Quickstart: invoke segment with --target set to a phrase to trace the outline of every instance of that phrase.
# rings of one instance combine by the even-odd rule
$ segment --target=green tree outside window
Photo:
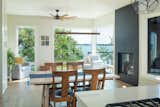
[[[60,61],[75,61],[80,60],[84,57],[83,56],[82,50],[77,48],[76,46],[77,42],[70,36],[66,34],[55,34],[54,39],[55,39],[54,42],[54,55],[55,61],[59,62]],[[57,32],[68,32],[64,29],[58,29],[58,28],[54,31]]]
[[[34,52],[34,33],[33,29],[29,28],[19,28],[19,52],[20,56],[24,58],[26,60],[24,61],[34,62],[35,55]]]

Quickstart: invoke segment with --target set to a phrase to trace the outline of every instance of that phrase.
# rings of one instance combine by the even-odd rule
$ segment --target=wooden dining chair
[[[63,62],[54,62],[54,68],[56,68],[52,70],[62,70],[63,68]]]
[[[54,103],[54,107],[55,107],[57,102],[62,102],[66,101],[67,103],[67,107],[76,107],[76,100],[75,93],[76,87],[77,77],[77,73],[74,69],[73,71],[66,71],[68,72],[60,71],[56,71],[52,72],[53,74],[53,84],[52,93],[50,93],[50,101],[51,99]],[[60,79],[61,77],[61,83],[60,81],[61,87],[60,89],[57,89],[56,84],[57,84],[57,80],[58,78]],[[74,83],[74,87],[70,87],[69,82],[70,84],[70,78],[72,78],[72,82]],[[73,80],[74,78],[74,82]]]
[[[51,62],[47,62],[44,64],[47,69],[51,71],[54,69],[55,69],[53,65],[55,64]]]
[[[75,62],[77,63],[77,68],[83,68],[84,66],[84,61]]]
[[[39,70],[42,71],[49,71],[50,69],[50,67],[43,65],[39,67]]]
[[[45,63],[46,68],[49,68],[49,70],[54,71],[56,71],[58,68],[58,70],[62,70],[63,68],[63,63],[61,62],[55,62],[53,63]]]
[[[105,74],[105,69],[93,69],[91,70],[83,70],[84,74],[83,85],[83,89],[86,90],[94,90],[103,89],[104,88],[105,78],[106,72]],[[91,77],[89,81],[89,85],[87,84],[86,86],[86,79],[88,82],[88,78]]]
[[[77,70],[78,68],[77,62],[67,62],[66,66],[67,64],[67,70]]]

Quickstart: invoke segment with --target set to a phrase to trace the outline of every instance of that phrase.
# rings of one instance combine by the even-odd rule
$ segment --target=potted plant
[[[12,73],[15,67],[15,56],[13,52],[9,49],[7,52],[7,63],[8,71],[9,81],[12,81]]]

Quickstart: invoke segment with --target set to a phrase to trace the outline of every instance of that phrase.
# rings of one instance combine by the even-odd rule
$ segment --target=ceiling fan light
[[[51,14],[53,13],[48,13],[54,18],[52,19],[59,20],[65,20],[68,19],[66,20],[78,18],[75,16],[70,16],[67,14],[60,15],[59,12],[61,11],[58,9],[54,10],[56,11],[56,15]]]

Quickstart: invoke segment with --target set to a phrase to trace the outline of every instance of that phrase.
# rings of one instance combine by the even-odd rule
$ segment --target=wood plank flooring
[[[26,85],[28,84],[24,82],[22,83],[9,83],[8,86],[7,90],[5,92],[1,97],[0,95],[0,107],[41,107],[42,103],[42,98],[43,86],[32,86]]]

